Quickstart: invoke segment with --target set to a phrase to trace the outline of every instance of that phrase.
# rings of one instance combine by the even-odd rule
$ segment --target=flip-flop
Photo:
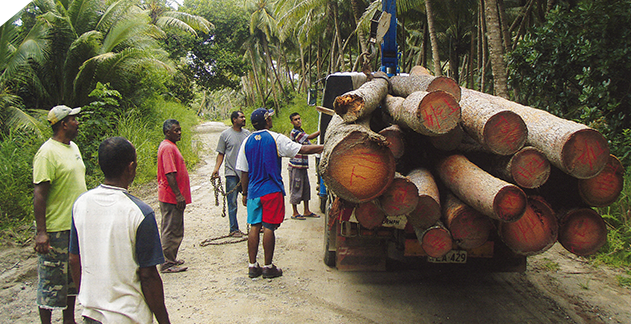
[[[320,216],[314,213],[312,213],[308,215],[304,215],[303,217],[319,218],[320,218]]]
[[[172,266],[161,270],[161,273],[174,273],[186,271],[188,268],[189,267]]]
[[[307,219],[305,217],[301,215],[296,215],[298,216],[291,216],[291,219],[299,220],[303,220]]]
[[[175,263],[175,265],[181,265],[185,263],[185,261],[183,260],[176,260]]]

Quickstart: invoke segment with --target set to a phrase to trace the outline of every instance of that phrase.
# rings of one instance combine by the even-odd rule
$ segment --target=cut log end
[[[363,108],[364,104],[364,100],[362,97],[352,94],[342,95],[335,98],[334,105],[334,109],[337,114],[343,117],[346,122],[350,118],[355,117],[354,115]]]
[[[404,177],[395,177],[388,188],[386,190],[379,198],[381,207],[387,216],[394,216],[405,215],[413,211],[417,206],[419,198],[417,188],[411,181]]]
[[[416,116],[421,120],[423,125],[427,130],[422,130],[421,132],[427,135],[437,135],[444,134],[456,127],[461,118],[461,113],[459,104],[452,95],[444,91],[435,91],[426,94],[421,101]]]
[[[608,161],[610,153],[607,141],[602,134],[595,130],[587,128],[573,133],[563,147],[561,155],[562,163],[567,173],[579,179],[588,179],[594,177],[604,168]]]
[[[449,252],[452,248],[453,243],[452,238],[450,232],[446,229],[439,226],[435,226],[425,231],[421,241],[421,245],[426,254],[431,257],[438,258],[443,256]]]
[[[533,147],[525,147],[514,155],[511,161],[510,174],[516,184],[523,188],[531,189],[540,187],[542,185],[548,180],[551,169],[549,162],[543,153]]]
[[[481,246],[487,241],[491,231],[493,229],[493,225],[489,218],[471,208],[461,208],[452,218],[448,226],[454,242],[460,247],[466,249],[473,249]]]
[[[527,198],[524,192],[519,187],[512,185],[507,185],[499,191],[494,200],[493,205],[493,210],[500,221],[507,222],[514,222],[520,219],[526,210]]]
[[[371,202],[366,202],[360,204],[356,207],[355,214],[357,221],[364,227],[370,229],[374,229],[380,226],[383,222],[386,217],[384,212],[375,204]]]
[[[502,240],[508,247],[516,253],[527,256],[539,254],[544,252],[553,246],[557,240],[558,232],[558,222],[555,214],[551,207],[542,199],[537,197],[533,197],[528,199],[528,206],[523,216],[516,222],[499,224],[499,233]]]
[[[603,218],[595,211],[588,208],[574,209],[561,218],[558,240],[567,251],[580,256],[587,256],[595,253],[606,243],[607,235],[607,230]]]
[[[579,192],[584,202],[591,206],[600,207],[608,206],[617,200],[623,188],[624,182],[624,168],[621,162],[615,156],[611,155],[604,169],[596,176],[592,178],[579,180],[578,183]]]
[[[343,140],[338,143],[331,154],[327,171],[322,174],[325,181],[332,191],[344,199],[354,203],[365,202],[376,198],[382,194],[390,184],[394,177],[395,167],[395,160],[389,148],[376,142],[367,140],[362,132],[352,132]]]
[[[490,118],[484,127],[483,133],[485,146],[495,154],[504,155],[510,155],[515,153],[522,148],[526,141],[527,140],[528,132],[526,125],[521,117],[512,111],[503,111]]]
[[[416,207],[413,211],[408,214],[408,221],[414,226],[423,229],[429,228],[439,220],[441,216],[440,206],[435,199],[427,195],[423,195],[418,198],[418,202]]]
[[[452,95],[457,102],[459,102],[461,98],[461,89],[457,82],[453,79],[445,76],[441,76],[435,78],[428,86],[427,91],[430,92],[441,90],[446,92]]]

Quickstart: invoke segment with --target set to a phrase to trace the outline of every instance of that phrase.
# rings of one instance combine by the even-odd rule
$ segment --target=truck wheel
[[[324,258],[323,258],[325,265],[329,266],[330,267],[334,267],[336,264],[336,252],[334,251],[329,251],[328,248],[328,242],[324,253]]]
[[[330,206],[326,205],[328,196],[321,196],[321,208],[324,207],[323,211],[325,215],[324,220],[325,220],[324,231],[324,255],[323,260],[325,264],[330,267],[334,267],[336,264],[336,253],[335,249],[331,250],[330,247],[332,241],[335,248],[335,236],[337,232],[337,224],[335,224],[330,230],[328,225],[330,214],[329,216]]]

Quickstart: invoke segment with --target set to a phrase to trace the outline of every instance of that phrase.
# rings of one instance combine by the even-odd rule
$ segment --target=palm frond
[[[163,14],[163,17],[170,17],[178,20],[186,24],[196,30],[200,30],[204,33],[208,33],[214,26],[211,22],[200,16],[189,14],[184,12],[174,11],[168,11]]]
[[[104,10],[104,3],[99,0],[73,0],[70,4],[68,11],[69,18],[77,33],[78,34],[82,34],[90,30],[94,29],[95,25],[99,20]]]
[[[139,14],[117,22],[110,30],[107,34],[103,42],[101,53],[111,52],[120,44],[124,42],[131,41],[135,38],[142,37],[146,37],[148,28],[148,16]]]

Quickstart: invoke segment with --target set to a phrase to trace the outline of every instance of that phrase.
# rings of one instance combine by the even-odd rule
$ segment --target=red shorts
[[[285,214],[285,208],[284,197],[281,192],[276,192],[257,198],[247,200],[248,223],[253,225],[261,223],[278,224],[283,222]]]

